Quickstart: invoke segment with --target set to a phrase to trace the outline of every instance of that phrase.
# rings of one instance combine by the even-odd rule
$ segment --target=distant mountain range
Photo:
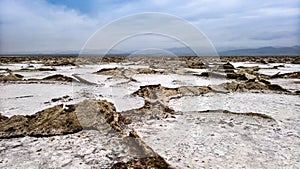
[[[295,56],[300,56],[300,46],[295,46],[291,47],[265,47],[253,49],[243,49],[231,50],[219,52],[219,55],[222,56],[268,56],[279,56],[284,55]]]
[[[291,56],[300,56],[300,46],[294,46],[290,47],[266,47],[247,49],[238,49],[232,50],[218,51],[219,56],[284,56],[282,55]],[[131,55],[132,56],[140,55],[139,56],[174,56],[194,56],[196,55],[190,48],[186,47],[173,47],[175,48],[171,48],[160,50],[156,50],[134,51],[126,51],[116,50],[112,50],[106,55],[112,55],[127,56]],[[80,53],[77,51],[61,51],[57,52],[34,52],[30,53],[28,52],[20,53],[0,54],[1,55],[77,55]],[[104,55],[106,51],[102,50],[93,50],[89,51],[84,51],[83,55]]]
[[[285,55],[290,56],[300,56],[300,46],[294,46],[292,47],[267,47],[248,49],[243,49],[227,50],[219,52],[218,51],[219,56],[281,56]],[[175,47],[177,48],[172,48],[164,49],[164,50],[169,52],[165,52],[162,50],[147,50],[140,53],[138,52],[135,54],[131,54],[135,52],[130,52],[112,51],[108,54],[111,55],[127,55],[125,56],[132,55],[143,55],[158,56],[162,56],[170,54],[177,56],[195,56],[196,54],[190,49],[186,47]]]

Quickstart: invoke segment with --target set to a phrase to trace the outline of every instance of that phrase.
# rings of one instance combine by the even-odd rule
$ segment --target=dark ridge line
[[[221,113],[228,114],[239,115],[253,117],[257,117],[265,119],[267,119],[277,122],[276,119],[275,119],[271,116],[261,113],[249,112],[244,113],[238,112],[234,112],[227,110],[219,109],[215,109],[217,110],[211,110],[197,111],[193,111],[191,112],[200,113]]]

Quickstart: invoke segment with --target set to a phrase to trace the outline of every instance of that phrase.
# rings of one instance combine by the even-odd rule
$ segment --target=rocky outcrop
[[[273,78],[291,78],[300,79],[300,72],[294,72],[290,73],[286,73],[280,74],[279,73],[272,76],[270,77]]]
[[[256,72],[259,70],[259,67],[255,66],[257,67],[240,67],[240,69],[236,72],[231,72],[227,73],[226,77],[230,79],[243,80],[253,80],[257,78],[257,77],[261,75]]]
[[[218,85],[210,85],[209,88],[214,92],[226,93],[231,92],[239,91],[244,92],[242,91],[257,90],[270,90],[282,92],[289,92],[289,91],[276,84],[272,84],[268,81],[264,80],[260,81],[256,80],[255,81],[247,80],[249,81],[244,81],[238,82],[234,81]]]
[[[264,114],[260,113],[248,112],[242,113],[234,112],[226,110],[209,110],[205,111],[200,111],[197,113],[223,113],[229,115],[235,115],[242,116],[259,118],[274,122],[276,122],[276,120],[271,116]]]
[[[4,121],[5,120],[9,118],[5,116],[4,117],[1,113],[0,115],[0,122]]]
[[[84,129],[92,129],[97,130],[100,132],[110,132],[112,128],[115,131],[120,132],[122,131],[124,126],[127,124],[131,123],[131,120],[124,117],[119,113],[117,113],[115,108],[113,104],[104,100],[105,101],[93,100],[86,100],[76,105],[76,109],[75,112],[78,120],[83,128]]]
[[[156,70],[148,68],[139,68],[135,69],[131,68],[122,68],[117,67],[113,68],[104,68],[94,73],[96,74],[105,75],[109,75],[119,77],[126,77],[130,76],[134,74],[165,74],[170,73],[170,71],[166,69],[162,70]]]
[[[202,72],[200,75],[196,74],[194,75],[197,76],[203,77],[218,78],[226,78],[226,75],[216,72]]]
[[[238,82],[232,81],[234,82],[231,82],[224,84],[225,88],[229,91],[231,92],[236,91],[255,90],[268,90],[268,86],[265,84],[261,82],[254,82],[248,81],[242,82]]]
[[[136,131],[133,130],[129,132],[129,136],[128,136],[124,138],[126,146],[130,147],[130,152],[137,155],[138,158],[136,158],[132,159],[127,162],[118,162],[114,164],[111,168],[112,169],[120,169],[125,168],[123,169],[131,168],[136,169],[165,168],[171,168],[171,166],[159,155],[140,138],[136,132]]]
[[[208,66],[202,62],[200,61],[201,62],[197,62],[187,61],[187,66],[188,68],[199,69],[206,69]]]
[[[175,112],[173,109],[169,108],[165,102],[158,100],[151,100],[145,99],[145,104],[143,107],[122,112],[121,114],[125,117],[132,120],[132,122],[146,121],[147,120],[155,119],[157,120],[166,118],[170,117],[174,117],[172,116],[179,113],[180,112]]]
[[[179,89],[177,88],[168,88],[164,87],[159,84],[157,85],[153,85],[141,86],[140,89],[133,93],[132,92],[132,96],[137,96],[146,98],[151,99],[165,98],[171,96],[175,95],[179,93]]]
[[[158,99],[163,100],[166,98],[172,97],[176,95],[191,95],[195,96],[204,94],[209,92],[210,91],[209,87],[205,86],[184,86],[176,88],[170,88],[164,87],[159,84],[160,85],[153,85],[141,86],[140,89],[133,93],[132,95],[135,96],[143,97],[149,99]]]
[[[22,75],[11,73],[13,72],[9,71],[8,75],[0,75],[0,81],[6,82],[13,81],[42,81],[40,80],[49,81],[58,81],[71,82],[76,79],[74,79],[71,77],[66,76],[59,74],[48,76],[42,79],[32,79],[24,80]]]
[[[227,63],[222,65],[223,69],[235,69],[235,68],[231,63],[227,62]]]
[[[13,74],[13,73],[9,71],[8,74],[9,75],[0,75],[0,81],[6,82],[9,81],[21,81],[22,80],[22,76],[21,76],[17,74]]]
[[[55,61],[51,63],[45,63],[46,66],[77,66],[77,63],[76,65],[75,60],[71,61],[73,60],[58,60],[60,61]]]
[[[70,77],[59,74],[55,74],[57,75],[52,75],[44,78],[41,80],[52,81],[59,81],[72,82],[74,79]]]
[[[91,129],[108,132],[111,130],[120,131],[122,130],[124,125],[130,123],[130,120],[123,117],[118,113],[117,113],[113,104],[106,101],[91,100],[87,100],[82,102],[75,105],[69,105],[67,106],[59,105],[43,110],[32,115],[23,116],[21,115],[16,115],[9,118],[1,116],[0,131],[0,138],[7,138],[29,136],[40,137],[57,135],[61,135],[78,132],[84,129]]]
[[[130,131],[128,136],[124,139],[126,144],[130,147],[130,151],[135,154],[142,158],[147,157],[152,157],[159,156],[153,151],[154,150],[150,147],[140,138],[136,132],[137,131],[131,130],[133,131]]]
[[[159,156],[154,156],[156,157],[147,157],[143,158],[131,159],[130,161],[126,162],[119,162],[114,164],[111,168],[112,169],[160,169],[158,168],[165,169],[172,169],[172,168],[163,158]]]
[[[56,69],[54,68],[23,68],[17,71],[24,72],[30,72],[45,71],[56,71]]]
[[[1,122],[0,127],[0,138],[5,138],[20,137],[28,135],[29,136],[35,136],[39,137],[44,136],[60,135],[65,134],[77,132],[83,129],[82,128],[79,123],[74,112],[75,106],[70,106],[64,109],[62,105],[58,105],[48,109],[43,110],[33,115],[28,116],[16,115],[6,119]]]
[[[219,85],[199,86],[183,86],[176,88],[167,88],[160,85],[155,85],[141,86],[140,89],[133,93],[132,95],[142,97],[149,101],[154,100],[159,100],[164,103],[165,103],[170,99],[175,97],[190,96],[198,96],[211,92],[226,93],[238,91],[240,92],[252,90],[270,90],[282,92],[288,92],[289,94],[289,91],[276,84],[272,84],[268,81],[264,79],[257,80],[255,77],[255,79],[249,78],[251,80],[236,82],[238,81],[234,81],[225,83]]]

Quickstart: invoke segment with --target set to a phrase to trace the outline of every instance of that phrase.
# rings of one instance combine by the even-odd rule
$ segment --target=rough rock
[[[270,77],[273,78],[295,78],[300,79],[300,72],[291,72],[293,73],[289,73],[279,74],[279,73],[272,76]]]
[[[115,71],[119,68],[115,67],[113,68],[105,68],[98,70],[100,71],[94,72],[97,74],[111,75],[115,73]]]
[[[137,96],[146,98],[153,99],[163,98],[171,96],[178,94],[179,90],[178,92],[179,89],[175,88],[168,88],[164,87],[159,84],[157,85],[153,85],[141,86],[140,89],[133,93],[132,92],[132,96]]]
[[[238,91],[261,90],[271,90],[283,92],[290,92],[278,85],[272,84],[268,81],[264,79],[258,80],[256,78],[245,81],[241,81],[239,82],[235,81],[224,83],[219,85],[199,86],[183,86],[176,88],[167,88],[160,85],[153,85],[141,86],[140,89],[133,93],[132,95],[135,96],[143,97],[148,103],[158,101],[162,103],[160,104],[165,104],[172,98],[186,96],[198,96],[211,92],[226,93]]]
[[[268,120],[275,122],[277,121],[272,117],[268,115],[260,113],[256,113],[252,112],[242,113],[234,112],[226,110],[208,110],[206,111],[201,111],[197,113],[221,113],[219,112],[226,114],[235,115],[244,116],[251,117],[260,118]]]
[[[285,89],[279,85],[275,84],[269,84],[268,87],[270,90],[281,91],[286,92],[290,92],[286,89]]]
[[[264,80],[260,81],[249,81],[237,82],[233,81],[229,83],[223,84],[220,85],[225,87],[224,88],[230,91],[238,91],[255,90],[271,90],[283,92],[288,92],[289,94],[289,91],[280,86],[276,84],[272,84],[268,81],[267,80]]]
[[[223,68],[226,69],[235,69],[233,65],[228,62],[225,64],[223,64]]]
[[[252,90],[267,90],[268,88],[269,87],[265,84],[260,82],[239,82],[241,83],[236,82],[232,81],[234,82],[226,83],[226,86],[227,90],[231,91],[235,91]]]
[[[128,146],[129,144],[130,150],[130,151],[136,154],[140,157],[154,157],[158,155],[153,151],[153,149],[146,144],[138,135],[136,132],[136,131],[133,130],[129,132],[129,136],[125,137],[125,141]]]
[[[114,68],[104,68],[96,72],[95,73],[95,74],[108,75],[120,77],[127,77],[134,74],[163,74],[170,73],[170,71],[166,70],[157,70],[146,68],[140,68],[136,69],[130,68],[120,68],[116,67]]]
[[[67,61],[61,60],[63,61],[57,61],[50,63],[45,64],[47,67],[47,65],[52,66],[76,66],[78,65],[74,62],[76,61],[69,60],[71,61]]]
[[[231,72],[227,73],[226,77],[230,79],[245,80],[252,80],[256,79],[259,75],[257,72],[259,69],[259,67],[249,67],[245,68],[241,68],[236,72]]]
[[[60,135],[78,132],[84,129],[93,129],[106,132],[112,129],[116,131],[121,131],[124,125],[130,123],[130,120],[123,117],[118,113],[117,113],[113,104],[106,101],[91,100],[87,100],[82,102],[75,105],[67,105],[69,106],[58,105],[41,111],[29,116],[16,115],[9,118],[1,117],[0,130],[0,138],[5,138],[20,137],[28,135],[29,136],[41,137],[46,136]]]
[[[163,101],[163,100],[167,99],[176,95],[201,95],[209,92],[210,91],[209,87],[205,86],[182,86],[178,88],[170,88],[164,87],[159,84],[160,85],[153,85],[141,86],[140,89],[133,93],[132,95],[135,96],[143,97],[149,99],[158,99]]]
[[[42,79],[42,80],[53,81],[61,81],[72,82],[74,79],[70,77],[58,74],[50,76],[49,76]]]
[[[110,168],[113,169],[160,169],[170,169],[172,168],[162,157],[158,156],[154,157],[147,157],[143,158],[133,159],[125,163],[126,162],[119,162],[115,164]]]
[[[0,122],[1,122],[7,119],[9,117],[3,116],[0,112]]]
[[[159,100],[151,100],[145,99],[145,104],[143,107],[136,109],[125,111],[121,113],[122,115],[128,119],[130,119],[133,121],[131,122],[143,121],[153,119],[157,119],[155,120],[171,117],[175,114],[177,114],[180,112],[176,112],[172,109],[167,106],[167,104]]]
[[[14,74],[11,72],[10,71],[8,75],[0,75],[0,81],[5,81],[3,82],[10,81],[21,81],[22,79],[23,78],[19,76]]]
[[[235,68],[230,62],[227,62],[227,63],[219,65],[218,68],[219,69],[232,70],[236,69]]]
[[[226,75],[220,74],[222,73],[212,72],[202,72],[200,75],[196,74],[195,73],[196,76],[205,77],[220,78],[226,78]]]
[[[31,136],[45,136],[58,135],[72,133],[80,131],[82,128],[76,118],[76,114],[74,112],[74,106],[70,106],[65,110],[62,105],[59,105],[39,112],[33,115],[29,116],[16,115],[6,119],[0,125],[0,138],[6,138],[26,136],[26,135]]]
[[[260,63],[264,64],[268,64],[268,61],[264,59],[262,59],[261,58]]]
[[[202,62],[193,62],[189,61],[187,62],[187,66],[188,68],[199,69],[204,69],[208,67],[207,65],[206,65]]]
[[[108,132],[112,129],[119,132],[123,130],[123,126],[127,124],[131,123],[131,120],[123,117],[120,113],[117,113],[115,108],[113,104],[104,100],[100,101],[96,100],[86,100],[76,105],[76,109],[75,111],[77,118],[84,129],[93,129],[97,130],[101,132]]]
[[[17,71],[24,72],[30,72],[45,71],[56,71],[56,69],[54,68],[42,68],[44,67],[40,68],[31,68],[30,66],[26,68],[23,68]]]
[[[229,93],[230,91],[223,85],[210,85],[208,86],[211,91],[218,93]]]
[[[245,73],[245,72],[250,74],[254,74],[260,69],[259,66],[256,66],[252,67],[237,67],[239,68],[238,73]]]
[[[250,73],[245,73],[244,75],[246,80],[255,80],[256,78],[256,76],[254,75],[248,74]]]

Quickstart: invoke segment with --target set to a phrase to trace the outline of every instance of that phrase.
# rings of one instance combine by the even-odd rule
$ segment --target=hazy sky
[[[292,46],[300,44],[300,4],[299,0],[228,0],[224,1],[218,0],[192,0],[188,1],[176,0],[83,0],[0,0],[0,51],[3,55],[5,53],[22,52],[50,52],[57,51],[80,50],[88,39],[100,28],[121,17],[144,12],[156,12],[167,13],[182,18],[194,25],[204,33],[218,50],[237,48],[251,48],[267,46]],[[137,46],[143,43],[147,44],[147,40],[152,39],[147,37],[143,39],[139,38],[135,41],[129,42]],[[165,39],[161,37],[161,42],[170,46],[162,46],[170,49],[174,43],[166,43]],[[160,43],[159,38],[154,38],[156,45]],[[121,28],[128,29],[128,27],[120,25]],[[159,26],[158,20],[154,23]],[[147,45],[151,48],[151,43]],[[149,25],[153,21],[149,21]]]

